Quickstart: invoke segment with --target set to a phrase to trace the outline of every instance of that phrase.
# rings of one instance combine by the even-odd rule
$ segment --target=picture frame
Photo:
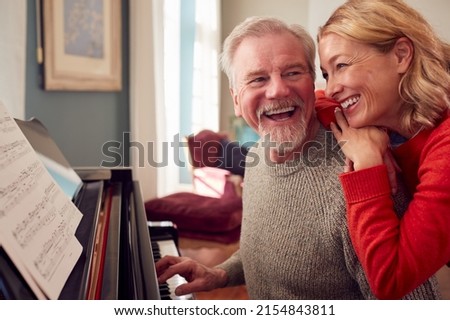
[[[72,0],[43,0],[43,13],[44,71],[44,90],[90,91],[120,91],[122,87],[121,40],[121,0],[92,0],[88,1]]]

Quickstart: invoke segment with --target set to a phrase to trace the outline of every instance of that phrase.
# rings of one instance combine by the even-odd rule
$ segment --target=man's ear
[[[230,93],[233,100],[234,110],[236,118],[237,117],[241,117],[242,115],[241,109],[240,106],[238,99],[238,95],[234,93],[234,92],[233,88],[230,88]]]
[[[408,69],[411,63],[414,53],[414,47],[410,39],[406,37],[400,37],[396,42],[394,48],[394,52],[397,59],[397,70],[400,74],[404,74]]]

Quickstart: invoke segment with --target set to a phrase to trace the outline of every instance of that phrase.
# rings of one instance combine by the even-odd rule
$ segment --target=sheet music
[[[67,279],[82,251],[82,247],[74,235],[77,227],[82,217],[81,213],[65,194],[50,175],[44,166],[40,158],[33,149],[1,101],[0,103],[0,244],[17,267],[38,298],[57,299]]]

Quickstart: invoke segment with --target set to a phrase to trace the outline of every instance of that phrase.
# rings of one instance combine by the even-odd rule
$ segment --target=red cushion
[[[240,226],[242,217],[242,199],[239,197],[216,198],[198,195],[194,193],[180,192],[160,198],[150,200],[145,203],[146,214],[149,221],[160,221],[169,220],[176,224],[182,235],[182,231],[195,231],[209,233],[233,231]]]
[[[223,155],[222,147],[220,141],[226,137],[226,135],[214,132],[206,129],[201,131],[196,135],[189,136],[187,139],[189,151],[191,158],[193,168],[206,167],[217,167],[217,164]]]

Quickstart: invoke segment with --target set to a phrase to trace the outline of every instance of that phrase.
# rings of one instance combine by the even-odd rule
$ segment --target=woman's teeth
[[[353,97],[341,103],[342,108],[345,109],[346,109],[351,106],[355,104],[359,101],[360,97]]]

